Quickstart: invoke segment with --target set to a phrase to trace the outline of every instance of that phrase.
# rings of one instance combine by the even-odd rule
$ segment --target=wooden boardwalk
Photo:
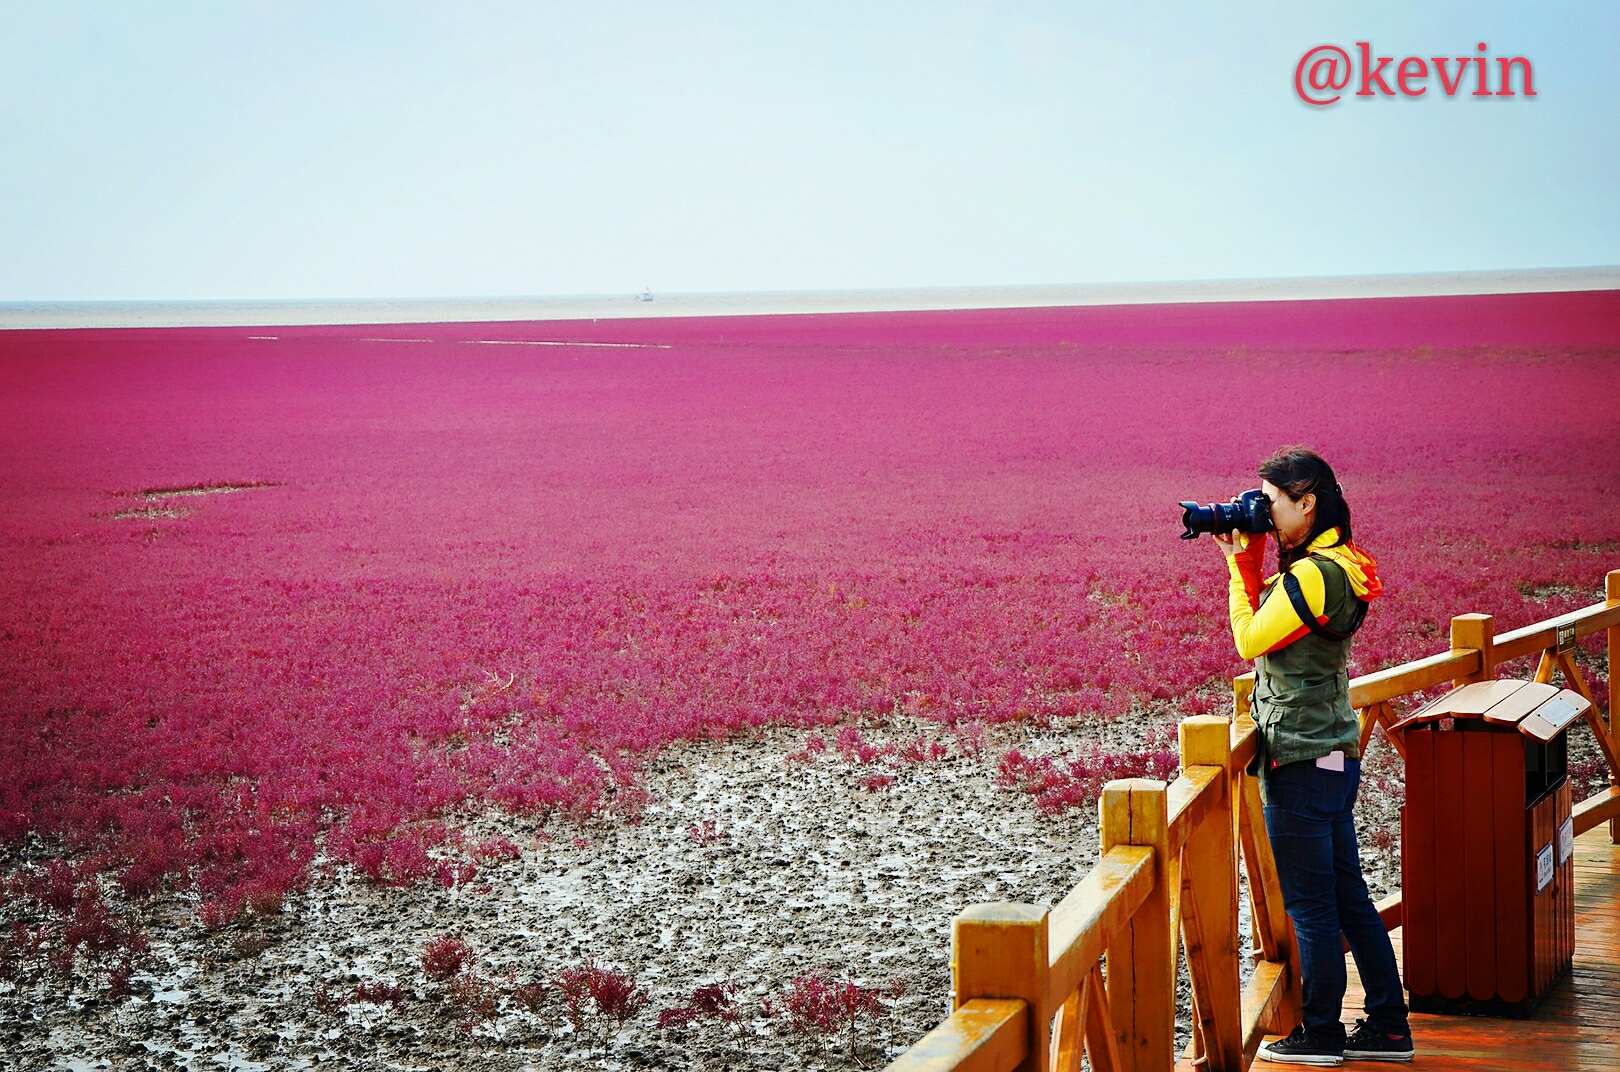
[[[1414,1014],[1411,1019],[1418,1057],[1408,1066],[1416,1072],[1516,1070],[1576,1072],[1620,1070],[1620,846],[1610,844],[1606,823],[1576,839],[1575,870],[1576,942],[1571,973],[1555,985],[1530,1020]],[[1352,959],[1347,956],[1350,980],[1343,1011],[1347,1025],[1353,1025],[1364,1000]],[[1346,1067],[1389,1067],[1370,1062],[1348,1062]],[[1254,1069],[1288,1067],[1256,1060]],[[1391,933],[1399,959],[1401,931]],[[1177,1069],[1192,1069],[1184,1059]]]

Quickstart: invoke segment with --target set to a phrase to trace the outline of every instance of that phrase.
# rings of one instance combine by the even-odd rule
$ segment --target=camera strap
[[[1291,573],[1284,573],[1282,580],[1284,589],[1295,612],[1312,633],[1325,639],[1336,641],[1348,640],[1362,626],[1369,603],[1351,594],[1351,598],[1356,604],[1355,614],[1348,631],[1343,633],[1331,629],[1319,622],[1310,609],[1297,580]]]

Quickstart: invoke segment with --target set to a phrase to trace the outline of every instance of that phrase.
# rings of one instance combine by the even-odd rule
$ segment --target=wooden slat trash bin
[[[1553,983],[1570,968],[1573,951],[1573,827],[1565,732],[1591,705],[1581,694],[1535,682],[1493,679],[1457,687],[1390,728],[1402,737],[1406,754],[1406,802],[1402,811],[1403,971],[1413,1010],[1526,1018]]]

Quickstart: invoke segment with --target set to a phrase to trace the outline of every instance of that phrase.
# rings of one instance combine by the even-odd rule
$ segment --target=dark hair
[[[1352,540],[1351,514],[1332,469],[1320,455],[1304,447],[1294,446],[1280,449],[1260,464],[1257,475],[1275,486],[1295,502],[1307,494],[1316,495],[1316,510],[1314,522],[1307,537],[1299,546],[1284,550],[1279,546],[1280,564],[1284,570],[1306,555],[1310,543],[1328,529],[1338,528],[1338,537],[1333,547],[1348,543]]]

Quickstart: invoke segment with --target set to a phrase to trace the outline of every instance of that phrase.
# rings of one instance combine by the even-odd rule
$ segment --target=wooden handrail
[[[1029,1005],[1023,1000],[976,999],[965,1004],[888,1066],[890,1072],[1009,1072],[1021,1064],[1029,1054]]]
[[[1230,756],[1230,769],[1234,774],[1244,771],[1253,760],[1258,744],[1258,731],[1252,720],[1239,723],[1234,730]]]
[[[1620,816],[1620,787],[1611,786],[1575,805],[1572,810],[1573,827],[1577,836]]]
[[[1353,708],[1363,708],[1476,674],[1481,671],[1481,656],[1478,650],[1454,650],[1354,678],[1350,683],[1350,703]]]
[[[1223,780],[1226,771],[1209,767],[1202,767],[1184,771],[1169,787],[1167,792],[1168,818],[1168,849],[1172,854],[1181,851],[1191,835],[1221,803],[1225,788]]]
[[[1087,973],[1153,889],[1153,849],[1140,846],[1116,846],[1108,851],[1088,875],[1053,908],[1048,919],[1049,963],[1049,984],[1056,992],[1067,993],[1078,988]]]
[[[1620,600],[1609,600],[1602,604],[1597,604],[1503,634],[1495,638],[1496,657],[1498,662],[1510,661],[1540,652],[1555,646],[1558,626],[1574,624],[1577,639],[1620,625]]]
[[[958,916],[953,931],[953,970],[958,1006],[953,1014],[888,1067],[891,1072],[1009,1072],[1013,1069],[1077,1071],[1082,1047],[1095,1069],[1164,1072],[1173,1062],[1174,961],[1185,951],[1193,988],[1195,1063],[1216,1072],[1247,1069],[1267,1032],[1286,1032],[1300,1021],[1297,951],[1261,814],[1257,780],[1244,773],[1259,743],[1248,709],[1253,676],[1234,681],[1234,711],[1229,720],[1200,716],[1182,722],[1182,771],[1171,784],[1138,779],[1108,783],[1101,802],[1102,858],[1050,912],[1027,904],[974,905]],[[1569,655],[1558,652],[1560,627],[1573,626],[1577,638],[1607,630],[1611,677],[1620,653],[1620,569],[1606,577],[1605,602],[1494,637],[1490,617],[1464,614],[1452,620],[1451,650],[1352,679],[1350,704],[1364,713],[1363,741],[1377,724],[1394,721],[1389,701],[1445,684],[1493,678],[1499,664],[1541,652],[1538,679],[1562,671],[1571,689],[1591,695]],[[1594,706],[1587,720],[1611,765],[1611,787],[1573,808],[1577,835],[1611,819],[1620,827],[1620,729]],[[1247,987],[1237,993],[1236,864],[1240,854],[1249,879],[1256,964]],[[1402,902],[1397,893],[1376,906],[1389,929],[1402,925]]]

